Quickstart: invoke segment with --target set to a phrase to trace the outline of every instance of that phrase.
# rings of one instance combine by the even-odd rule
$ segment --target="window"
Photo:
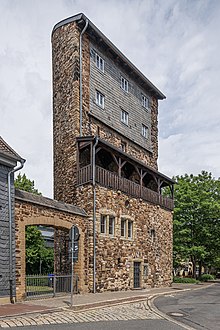
[[[113,216],[109,216],[109,235],[114,235],[114,230],[115,218]]]
[[[130,238],[130,240],[133,236],[133,222],[128,220],[128,238]]]
[[[124,91],[128,92],[128,82],[125,78],[121,76],[121,87]]]
[[[128,113],[126,111],[122,110],[121,111],[121,121],[128,126]]]
[[[143,124],[142,125],[142,136],[146,138],[148,138],[148,127]]]
[[[155,229],[151,229],[150,231],[150,235],[152,243],[155,242],[156,234]]]
[[[123,218],[122,220],[121,218],[121,237],[127,238],[128,239],[132,239],[133,237],[133,221],[132,221],[128,219]]]
[[[149,108],[149,98],[145,97],[147,96],[142,95],[142,106],[147,109]]]
[[[126,152],[127,147],[127,143],[122,141],[121,144],[121,150],[124,152]]]
[[[104,215],[102,214],[100,218],[100,233],[103,234],[107,235],[114,236],[115,232],[115,217],[111,215]]]
[[[125,219],[121,219],[121,235],[122,237],[126,237],[126,220]]]
[[[96,104],[102,108],[104,109],[104,98],[105,98],[103,94],[98,91],[96,91]]]
[[[106,230],[107,216],[105,215],[101,215],[100,224],[100,231],[102,234],[106,234]]]
[[[97,68],[103,72],[104,72],[104,61],[96,52],[95,61],[96,59],[96,64]]]

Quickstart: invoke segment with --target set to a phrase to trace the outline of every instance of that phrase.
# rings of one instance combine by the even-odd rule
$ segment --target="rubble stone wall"
[[[169,286],[172,281],[172,213],[167,210],[139,199],[130,198],[119,191],[118,192],[97,186],[96,191],[97,202],[96,203],[96,240],[97,244],[96,253],[96,281],[97,291],[100,292],[107,290],[126,290],[134,288],[133,268],[135,260],[140,262],[141,272],[141,288],[152,287]],[[78,206],[83,206],[92,221],[92,208],[93,210],[92,198],[93,194],[92,187],[89,185],[77,188],[77,196]],[[115,228],[113,236],[100,233],[100,215],[111,215],[115,217]],[[129,239],[121,237],[121,217],[133,221],[133,238]],[[89,266],[89,288],[92,289],[92,262]],[[92,256],[93,244],[91,240],[89,247],[90,255]],[[152,230],[156,234],[152,238]],[[89,231],[92,232],[92,224]]]
[[[16,297],[18,301],[25,299],[25,276],[26,272],[25,261],[25,228],[29,225],[41,225],[53,227],[60,230],[61,232],[65,232],[71,228],[74,223],[80,229],[79,252],[78,262],[75,265],[75,271],[79,277],[79,288],[80,292],[87,292],[88,280],[88,276],[87,272],[88,266],[88,249],[86,244],[88,233],[88,228],[87,218],[82,216],[50,208],[19,200],[16,200],[15,205],[15,218],[16,234],[15,238],[16,246]],[[55,259],[55,270],[58,268]],[[55,256],[57,249],[55,240]],[[56,242],[59,242],[58,238]]]

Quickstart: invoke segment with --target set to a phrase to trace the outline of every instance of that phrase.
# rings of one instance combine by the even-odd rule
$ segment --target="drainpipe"
[[[13,260],[12,241],[12,208],[11,189],[11,175],[15,173],[17,171],[23,168],[25,161],[26,160],[22,159],[18,161],[22,164],[20,165],[9,172],[8,173],[8,203],[9,223],[9,276],[10,296],[10,301],[13,305],[14,302],[13,295]]]
[[[81,33],[80,34],[80,55],[79,53],[80,59],[80,138],[82,135],[82,43],[83,45],[82,39],[83,35],[85,32],[88,26],[88,22],[89,22],[87,18],[86,21],[86,22],[84,27]]]
[[[96,293],[96,191],[95,172],[95,163],[96,147],[98,143],[98,138],[96,135],[95,140],[95,142],[93,146],[93,150],[92,169],[92,176],[93,194],[93,293]]]

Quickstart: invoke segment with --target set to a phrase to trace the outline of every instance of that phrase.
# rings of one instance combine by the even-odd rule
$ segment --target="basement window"
[[[105,97],[102,93],[97,90],[96,91],[96,104],[102,108],[103,110],[104,108],[104,101]]]
[[[102,57],[96,53],[95,58],[96,63],[96,67],[101,71],[104,72],[104,61]]]

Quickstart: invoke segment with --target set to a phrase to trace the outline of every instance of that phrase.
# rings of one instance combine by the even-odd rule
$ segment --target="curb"
[[[49,314],[55,312],[59,312],[65,310],[65,311],[70,310],[68,311],[78,312],[96,309],[103,307],[118,306],[116,305],[132,303],[133,302],[146,301],[150,309],[161,317],[173,322],[179,325],[183,326],[182,324],[161,312],[154,306],[153,302],[157,297],[168,294],[179,293],[194,290],[199,290],[213,285],[216,283],[210,283],[212,284],[202,286],[198,288],[185,288],[172,289],[166,292],[156,293],[152,295],[147,294],[145,295],[135,296],[123,298],[107,300],[93,303],[82,304],[64,307],[60,307],[44,309],[35,311],[31,311],[21,312],[16,314],[0,316],[0,320],[7,318],[19,317],[20,316],[38,314]],[[192,330],[196,330],[189,327],[185,329]]]

